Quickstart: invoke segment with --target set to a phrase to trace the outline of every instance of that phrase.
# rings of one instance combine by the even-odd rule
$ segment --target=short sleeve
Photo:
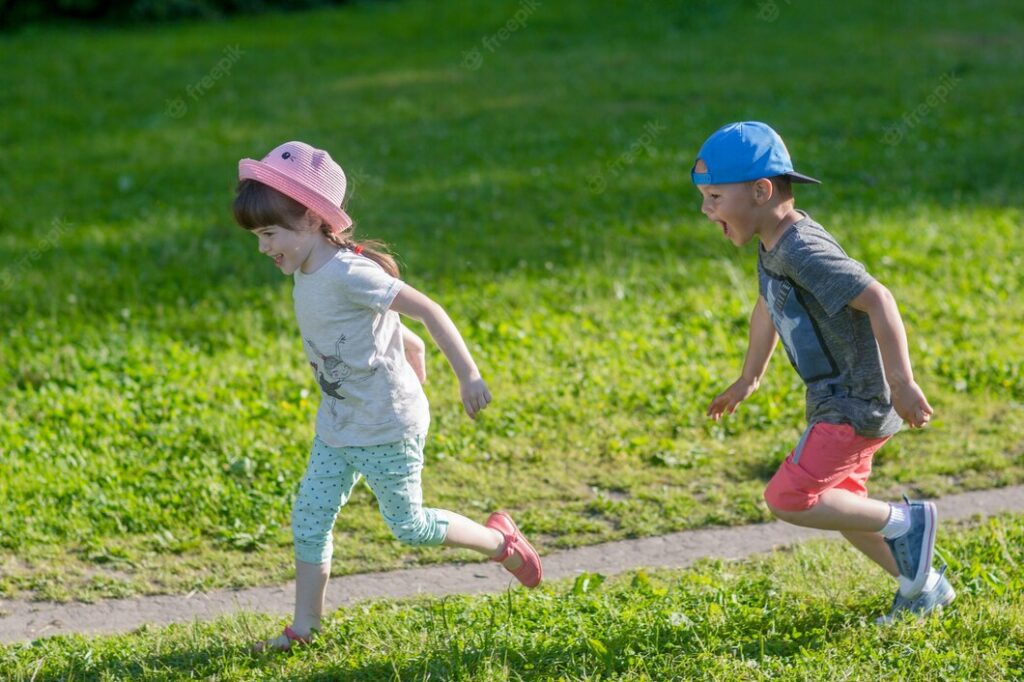
[[[363,256],[356,256],[343,262],[345,269],[341,282],[346,295],[353,303],[372,309],[379,313],[387,312],[392,302],[403,285],[403,281],[388,274],[375,262]]]
[[[823,235],[803,234],[787,255],[790,275],[797,285],[812,295],[819,303],[829,316],[835,315],[874,281],[863,265],[849,256],[832,240]]]

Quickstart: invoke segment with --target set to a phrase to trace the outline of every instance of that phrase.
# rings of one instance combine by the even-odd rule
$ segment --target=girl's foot
[[[317,631],[314,627],[307,636],[302,636],[298,634],[289,626],[284,628],[282,634],[278,636],[253,645],[253,652],[258,653],[270,651],[276,651],[280,652],[289,651],[295,647],[308,645]]]
[[[501,552],[491,559],[500,563],[525,586],[529,588],[535,587],[542,581],[543,573],[541,561],[537,552],[526,539],[510,516],[506,512],[500,511],[492,514],[486,522],[485,526],[499,531],[505,539],[505,545]]]

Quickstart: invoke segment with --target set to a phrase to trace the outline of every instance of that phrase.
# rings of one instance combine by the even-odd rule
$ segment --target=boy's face
[[[756,201],[753,183],[738,183],[707,185],[699,185],[698,188],[703,197],[701,211],[712,221],[720,225],[725,236],[738,247],[750,241],[756,233],[757,215],[760,204]]]
[[[278,268],[286,275],[290,275],[300,268],[307,258],[315,245],[317,238],[317,234],[311,230],[297,230],[289,229],[276,225],[271,225],[251,230],[258,237],[258,245],[260,253],[271,257]]]

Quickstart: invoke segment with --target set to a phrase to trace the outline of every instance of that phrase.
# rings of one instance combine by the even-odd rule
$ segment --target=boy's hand
[[[926,426],[934,412],[919,386],[913,380],[907,383],[891,387],[893,407],[902,418],[913,428],[920,428]]]
[[[706,413],[711,419],[716,421],[722,416],[723,412],[730,415],[734,413],[738,405],[756,390],[758,384],[749,382],[746,378],[741,377],[723,392],[713,399]]]
[[[492,397],[483,379],[478,376],[460,383],[460,392],[462,403],[467,414],[470,418],[475,419],[478,413],[486,407],[491,401]]]

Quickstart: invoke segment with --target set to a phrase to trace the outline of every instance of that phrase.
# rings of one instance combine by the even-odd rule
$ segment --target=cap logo
[[[286,151],[286,152],[283,153],[281,158],[286,160],[291,158],[291,153]]]

